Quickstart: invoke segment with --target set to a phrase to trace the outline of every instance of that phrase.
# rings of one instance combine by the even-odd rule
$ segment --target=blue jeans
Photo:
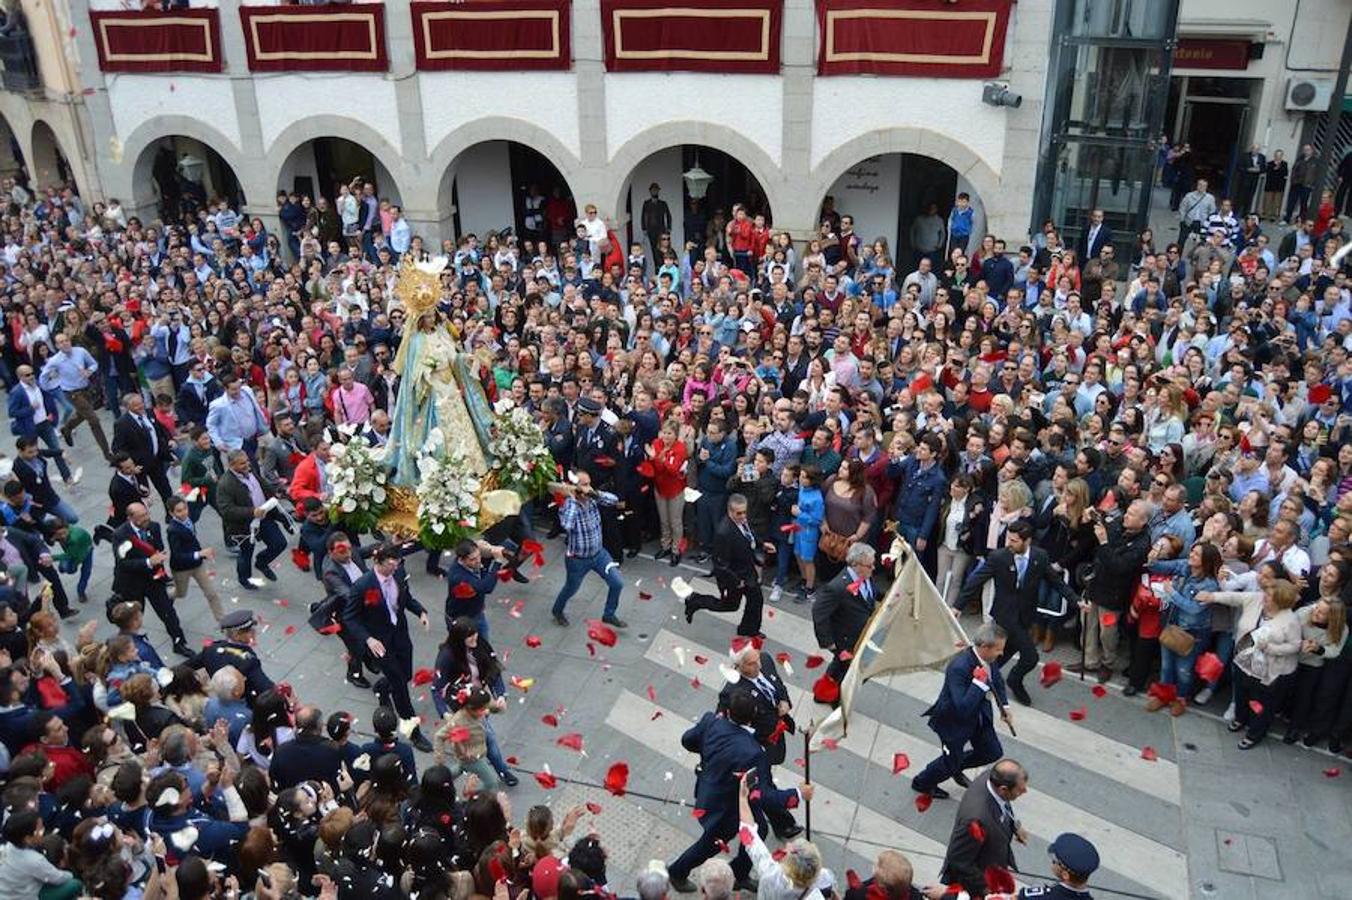
[[[58,415],[59,423],[64,424],[76,410],[64,390],[58,390],[51,393],[58,409]],[[41,428],[39,424],[39,433],[41,432]]]
[[[71,470],[66,460],[62,454],[63,450],[62,445],[57,435],[56,426],[50,421],[45,419],[35,424],[35,435],[51,450],[56,452],[51,458],[64,480],[69,480],[71,476]],[[58,397],[67,404],[70,403],[58,392]]]
[[[781,587],[786,583],[793,556],[792,549],[792,541],[781,532],[776,535],[774,542],[776,553],[776,576],[774,580],[774,584]]]
[[[1209,634],[1189,630],[1195,639],[1191,652],[1185,656],[1180,656],[1161,644],[1161,683],[1176,685],[1178,689],[1178,697],[1185,700],[1190,698],[1195,675],[1194,670],[1195,661],[1204,649],[1206,640]]]
[[[91,552],[82,563],[78,564],[73,561],[64,560],[58,563],[58,570],[64,574],[73,574],[78,566],[80,573],[77,589],[77,596],[85,597],[92,573],[93,559],[94,554]]]
[[[50,508],[51,512],[69,524],[75,524],[79,522],[79,517],[77,512],[73,506],[67,501],[63,499],[58,501],[56,505]]]
[[[565,557],[566,580],[552,607],[553,615],[562,615],[568,602],[574,596],[588,572],[594,572],[606,581],[609,588],[602,618],[615,616],[623,586],[618,568],[608,551],[602,549],[590,557]]]
[[[508,773],[510,769],[503,757],[490,717],[485,717],[482,721],[485,730],[486,742],[486,756],[496,772],[500,774]]]

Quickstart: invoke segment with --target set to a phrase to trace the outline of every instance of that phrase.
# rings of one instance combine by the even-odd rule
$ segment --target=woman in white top
[[[1283,738],[1284,743],[1291,744],[1303,737],[1307,746],[1315,746],[1328,729],[1315,724],[1314,713],[1327,660],[1339,658],[1347,639],[1346,606],[1337,595],[1325,595],[1312,604],[1300,608],[1295,612],[1302,628],[1302,645],[1289,714],[1289,726]],[[1321,570],[1321,587],[1325,579]]]
[[[761,838],[750,807],[748,784],[744,776],[739,784],[739,839],[746,849],[759,882],[757,893],[758,900],[821,900],[834,889],[834,878],[830,871],[822,866],[819,850],[810,842],[796,838],[785,845],[783,857],[777,863]]]
[[[937,551],[936,583],[942,592],[945,603],[952,607],[956,605],[964,578],[971,563],[974,535],[971,527],[981,511],[980,496],[974,496],[974,482],[970,475],[962,472],[950,482],[950,496],[940,515],[940,539]]]
[[[1242,608],[1236,630],[1236,650],[1234,658],[1234,718],[1228,728],[1233,733],[1245,728],[1246,734],[1237,746],[1245,751],[1256,746],[1265,736],[1275,714],[1281,707],[1293,684],[1302,647],[1301,624],[1293,610],[1300,593],[1293,583],[1284,579],[1277,579],[1260,592],[1202,592],[1196,598],[1203,603],[1221,603]]]

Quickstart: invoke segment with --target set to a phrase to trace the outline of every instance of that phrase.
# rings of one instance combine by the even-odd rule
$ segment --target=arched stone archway
[[[307,117],[289,125],[271,143],[266,152],[269,180],[274,187],[291,189],[295,171],[288,171],[288,167],[296,163],[299,151],[320,141],[339,139],[358,146],[368,153],[377,167],[375,174],[379,194],[396,202],[406,199],[411,202],[420,195],[399,150],[377,131],[359,120],[338,116],[320,115]]]
[[[620,173],[621,179],[614,183],[616,192],[610,202],[609,209],[602,208],[602,215],[620,219],[625,208],[633,172],[645,159],[662,150],[687,145],[707,146],[733,157],[752,174],[765,194],[767,202],[777,215],[786,202],[789,191],[778,166],[761,147],[732,128],[714,123],[698,121],[667,122],[642,132],[629,140],[611,155],[608,168],[611,173]]]
[[[512,225],[528,233],[525,191],[535,183],[549,200],[557,187],[560,199],[572,205],[583,177],[581,163],[556,136],[524,120],[505,117],[493,117],[469,123],[443,138],[430,155],[430,167],[436,175],[436,221],[443,239],[470,232],[479,234]],[[468,168],[476,175],[473,181],[458,182],[457,175]]]
[[[159,147],[172,150],[177,142],[182,144],[182,153],[199,157],[216,167],[211,183],[202,185],[211,192],[243,195],[230,198],[242,202],[250,198],[267,197],[271,186],[248,180],[252,169],[242,163],[242,153],[237,146],[210,125],[189,117],[173,115],[158,117],[143,124],[131,133],[122,144],[117,168],[105,176],[105,191],[108,197],[121,199],[128,212],[146,220],[158,218],[159,195],[155,188],[154,163]],[[229,169],[230,178],[224,177],[221,168]],[[228,183],[232,178],[235,189]]]
[[[44,188],[57,185],[73,185],[78,194],[79,187],[74,178],[74,172],[57,136],[52,127],[45,121],[39,119],[34,122],[31,137],[31,155],[29,170],[35,188]]]
[[[0,176],[9,177],[20,177],[24,180],[28,180],[26,163],[23,147],[18,134],[7,117],[0,113]]]

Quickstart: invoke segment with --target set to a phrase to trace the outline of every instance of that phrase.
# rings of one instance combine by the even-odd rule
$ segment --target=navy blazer
[[[39,448],[39,456],[31,461],[18,457],[14,459],[13,473],[19,480],[30,497],[36,503],[51,512],[61,500],[53,487],[44,457],[58,457],[61,451]]]
[[[341,619],[344,630],[357,645],[364,646],[370,637],[374,637],[384,645],[386,655],[406,681],[412,678],[413,648],[408,629],[407,615],[421,616],[427,611],[411,594],[406,575],[400,568],[394,575],[399,590],[395,621],[391,622],[388,610],[379,585],[377,573],[373,570],[367,572],[353,583],[342,610]],[[367,594],[372,591],[373,602],[367,603]]]
[[[968,647],[952,660],[946,668],[943,687],[937,701],[922,714],[929,719],[929,725],[946,746],[964,743],[980,730],[994,728],[994,714],[986,694],[993,693],[1000,707],[1008,707],[1008,698],[1003,678],[998,667],[981,662],[973,647]],[[975,685],[972,677],[976,667],[985,665],[989,675],[989,692]]]
[[[756,787],[761,793],[759,799],[750,803],[758,827],[764,829],[766,824],[762,806],[768,804],[793,810],[798,804],[798,792],[794,789],[780,789],[774,785],[768,756],[752,731],[712,712],[706,712],[697,723],[683,734],[681,741],[687,751],[699,754],[701,759],[695,787],[695,806],[706,811],[700,822],[704,829],[726,839],[736,833],[739,823],[738,797],[740,773],[750,770],[756,771]]]
[[[11,430],[15,436],[36,436],[38,411],[34,407],[25,389],[19,384],[9,390],[7,406]],[[44,417],[51,422],[55,422],[58,414],[56,404],[50,392],[40,388],[44,406]]]
[[[186,382],[179,389],[175,403],[175,411],[181,423],[205,426],[209,404],[223,392],[220,383],[213,377],[204,384],[205,399],[199,396],[194,383]]]
[[[166,533],[169,547],[170,567],[171,571],[186,571],[195,569],[203,562],[199,554],[202,548],[194,527],[190,524],[185,524],[170,516],[166,523]]]

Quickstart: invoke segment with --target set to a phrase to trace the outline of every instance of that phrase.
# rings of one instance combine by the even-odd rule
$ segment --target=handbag
[[[823,524],[819,537],[818,550],[834,562],[843,562],[851,542],[846,536],[837,534],[831,531]]]
[[[1178,656],[1186,656],[1190,654],[1195,646],[1196,637],[1185,629],[1175,624],[1169,624],[1162,631],[1159,638],[1160,644]]]

